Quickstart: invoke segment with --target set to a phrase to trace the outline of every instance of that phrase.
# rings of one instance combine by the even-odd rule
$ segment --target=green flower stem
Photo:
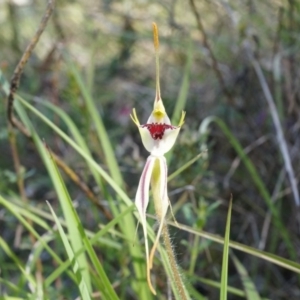
[[[177,289],[181,299],[183,300],[188,299],[185,290],[186,290],[181,276],[179,272],[179,268],[178,267],[175,256],[172,246],[171,241],[169,234],[168,227],[166,223],[164,223],[163,226],[162,233],[166,250],[170,265],[173,275],[172,281],[173,279],[175,283],[175,286]]]
[[[191,249],[191,254],[190,265],[188,273],[191,277],[194,273],[195,267],[199,251],[198,246],[200,242],[200,238],[199,236],[195,236],[193,243],[193,247]]]
[[[160,228],[157,234],[157,238],[152,248],[150,256],[150,269],[152,268],[152,264],[154,253],[158,243],[160,234],[160,230],[163,237],[168,260],[171,271],[171,276],[172,284],[173,288],[175,288],[180,300],[187,300],[188,298],[186,293],[186,289],[183,283],[176,260],[171,241],[169,234],[168,227],[165,221],[165,216],[167,207],[163,208],[163,199],[161,199],[161,189],[162,187],[161,182],[163,181],[167,182],[167,178],[163,178],[163,176],[167,176],[167,174],[162,174],[160,164],[158,159],[156,159],[152,172],[151,185],[153,195],[154,205],[158,221],[160,222]],[[175,298],[178,299],[178,297]]]

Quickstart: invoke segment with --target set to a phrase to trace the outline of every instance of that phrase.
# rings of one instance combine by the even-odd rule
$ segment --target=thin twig
[[[13,126],[20,130],[24,135],[31,139],[32,137],[30,132],[19,120],[14,117],[13,112],[13,108],[14,96],[18,88],[20,80],[20,77],[23,71],[25,65],[30,57],[32,52],[45,28],[54,8],[55,0],[49,0],[44,16],[41,21],[40,25],[33,38],[27,47],[15,70],[11,80],[10,86],[10,90],[3,89],[4,93],[9,93],[8,98],[7,113],[9,124],[9,131],[13,138],[14,133],[11,126]],[[98,201],[96,196],[91,190],[70,167],[65,164],[61,158],[56,155],[53,151],[49,150],[55,161],[55,162],[71,179],[86,195],[97,207],[101,210],[108,220],[112,219],[111,213],[103,206]],[[20,181],[20,165],[17,150],[15,143],[10,138],[14,162],[18,179],[18,183],[22,199],[24,199],[26,195],[24,193],[24,183]],[[5,84],[5,80],[2,73],[0,73],[1,85]]]
[[[108,220],[112,220],[112,216],[110,212],[98,201],[96,196],[93,192],[83,180],[76,174],[74,170],[67,165],[61,158],[50,149],[49,150],[55,162],[62,171],[80,188],[91,201],[94,204],[98,207]],[[13,156],[15,167],[20,165],[18,157],[16,158],[15,159],[15,155],[17,155],[17,149],[15,148],[11,145],[12,149]],[[11,125],[9,125],[10,130],[10,134],[14,134],[13,129]],[[20,172],[19,167],[15,169],[18,177]],[[28,137],[31,141],[32,139],[31,133]],[[22,195],[22,190],[20,190],[20,194]],[[22,182],[21,186],[25,185]],[[18,185],[20,186],[20,184],[18,181]]]
[[[22,168],[18,152],[15,133],[12,127],[10,125],[8,129],[8,134],[11,151],[12,157],[13,158],[14,168],[17,175],[17,183],[20,194],[22,201],[26,203],[27,199],[24,186],[24,180]]]
[[[223,182],[223,187],[227,189],[229,186],[229,182],[234,173],[240,164],[241,163],[241,159],[240,156],[237,156],[233,161],[229,170],[225,176]],[[267,141],[269,137],[264,135],[259,138],[242,150],[246,153],[244,154],[249,154],[252,150],[261,145]]]
[[[264,251],[266,244],[268,236],[270,226],[271,222],[272,214],[270,210],[266,214],[262,228],[261,234],[261,238],[258,245],[258,249]],[[280,173],[276,184],[272,195],[272,202],[275,203],[275,202],[278,198],[278,195],[280,191],[282,184],[284,180],[285,173],[285,169],[283,168]]]
[[[266,79],[258,62],[253,55],[252,56],[249,52],[251,61],[256,73],[263,91],[265,97],[267,101],[276,132],[279,148],[283,157],[285,168],[289,178],[294,197],[295,202],[297,206],[300,206],[299,192],[297,187],[296,180],[289,153],[287,145],[283,132],[279,117],[273,98],[267,83]]]
[[[99,202],[96,196],[88,186],[68,165],[64,163],[64,161],[57,156],[48,146],[47,148],[50,154],[53,158],[55,162],[69,177],[86,195],[92,202],[92,203],[96,205],[99,209],[105,216],[108,220],[112,220],[112,214],[100,203]]]
[[[282,78],[281,72],[282,72],[279,66],[281,61],[282,55],[283,54],[279,52],[280,38],[281,33],[283,24],[283,11],[284,13],[283,7],[279,7],[277,27],[273,43],[272,56],[272,63],[273,75],[270,79],[270,89],[271,89],[275,99],[277,106],[279,114],[280,119],[282,122],[283,118],[283,111],[282,90],[282,83],[281,76]]]
[[[207,35],[203,26],[200,15],[193,0],[189,0],[190,2],[191,7],[196,19],[198,28],[202,35],[203,39],[202,38],[202,43],[209,53],[212,63],[212,67],[214,71],[222,89],[227,98],[229,103],[232,104],[234,103],[233,97],[231,92],[230,92],[226,86],[223,76],[219,68],[217,60],[212,50],[208,41]]]
[[[45,28],[54,8],[55,0],[49,0],[47,6],[45,13],[37,30],[34,36],[27,47],[20,60],[14,71],[10,84],[10,91],[8,96],[7,107],[7,115],[9,123],[13,126],[16,127],[23,133],[27,136],[30,136],[30,133],[26,127],[18,120],[14,117],[13,113],[13,109],[14,95],[18,88],[20,80],[21,75],[23,71],[25,65],[30,57],[32,52]]]
[[[278,16],[278,20],[276,32],[275,37],[273,42],[272,57],[272,61],[273,61],[275,57],[277,52],[278,52],[280,38],[281,30],[282,30],[283,14],[284,10],[283,7],[279,7]]]
[[[27,47],[14,71],[10,84],[10,88],[8,96],[7,105],[7,115],[9,124],[8,126],[10,146],[11,146],[12,153],[14,165],[17,176],[17,181],[22,201],[27,202],[27,199],[24,186],[24,180],[18,152],[16,142],[15,131],[14,133],[13,127],[17,127],[22,133],[28,137],[32,136],[31,135],[27,128],[18,120],[14,117],[13,112],[13,108],[14,96],[18,88],[20,80],[21,75],[25,65],[45,28],[54,8],[54,0],[49,0],[45,13],[37,31]],[[40,259],[37,262],[37,268],[36,275],[37,279],[42,277],[42,265]],[[34,236],[30,234],[31,241],[34,243],[36,240]],[[30,225],[32,222],[30,219],[29,221]]]

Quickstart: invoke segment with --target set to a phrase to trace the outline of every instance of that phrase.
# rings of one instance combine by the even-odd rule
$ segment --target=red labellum
[[[145,126],[149,131],[151,135],[154,140],[161,139],[163,138],[164,133],[166,129],[175,129],[176,127],[171,125],[165,124],[154,123],[150,124],[146,124],[142,125],[143,129]]]

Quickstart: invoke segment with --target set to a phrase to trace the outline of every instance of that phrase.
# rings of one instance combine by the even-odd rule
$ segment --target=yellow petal
[[[155,241],[151,250],[150,254],[149,263],[150,269],[152,268],[153,264],[154,255],[160,239],[161,233],[164,223],[165,217],[167,213],[169,202],[167,191],[167,167],[166,160],[164,156],[157,158],[154,165],[152,178],[151,182],[153,194],[155,210],[157,215],[159,219],[160,224]]]
[[[154,106],[153,110],[152,115],[156,123],[157,122],[161,122],[166,115],[166,112],[163,103],[161,99],[158,99],[160,100],[154,101]]]
[[[130,114],[130,116],[134,123],[138,126],[140,126],[140,125],[139,121],[137,117],[135,107],[133,110],[133,115]]]
[[[179,123],[178,127],[179,125],[181,127],[184,123],[184,121],[186,113],[185,111],[182,111],[181,117]]]

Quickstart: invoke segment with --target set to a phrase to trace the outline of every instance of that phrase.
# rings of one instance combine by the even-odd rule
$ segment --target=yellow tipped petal
[[[178,127],[179,126],[180,128],[184,123],[184,121],[186,113],[185,111],[182,111],[181,117],[179,123]]]
[[[149,288],[154,295],[156,295],[156,292],[152,285],[151,280],[150,273],[150,269],[148,263],[147,266],[147,281]]]
[[[133,115],[130,114],[130,116],[134,123],[138,126],[140,126],[140,125],[139,121],[137,117],[135,107],[133,110]]]

